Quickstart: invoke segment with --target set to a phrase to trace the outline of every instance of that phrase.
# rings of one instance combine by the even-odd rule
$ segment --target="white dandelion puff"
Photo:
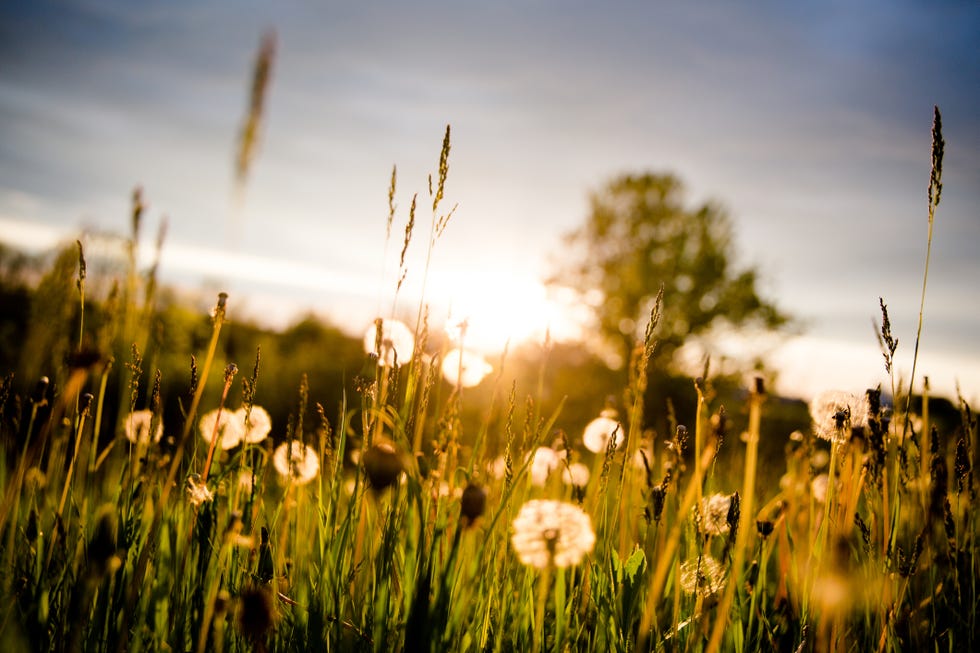
[[[251,494],[254,488],[257,478],[254,470],[247,468],[240,471],[238,477],[238,486],[241,491],[246,494]]]
[[[682,590],[688,594],[697,594],[704,598],[717,594],[725,587],[726,579],[722,565],[712,557],[705,555],[700,557],[688,560],[681,564],[679,580]]]
[[[124,434],[129,441],[135,444],[148,444],[151,439],[150,434],[151,426],[153,422],[153,412],[149,410],[139,410],[131,413],[125,418],[124,425]],[[156,443],[161,439],[163,432],[163,426],[162,419],[157,419],[156,426],[153,432],[152,442]]]
[[[653,470],[654,459],[653,448],[649,443],[641,443],[641,444],[634,453],[632,460],[633,467],[641,471]]]
[[[214,495],[208,488],[206,483],[200,475],[195,473],[188,476],[186,480],[185,490],[187,495],[188,501],[191,505],[196,507],[214,499]]]
[[[402,321],[390,319],[381,321],[380,350],[378,352],[378,336],[377,323],[371,324],[364,337],[363,344],[366,354],[378,356],[378,364],[388,367],[400,366],[410,361],[414,352],[414,334]]]
[[[541,486],[545,485],[549,476],[553,471],[557,470],[561,462],[561,455],[552,448],[541,446],[534,450],[529,468],[530,479],[533,485]]]
[[[812,455],[810,459],[810,464],[813,469],[818,470],[822,469],[828,466],[830,457],[829,453],[826,450],[818,449]]]
[[[202,438],[210,444],[214,436],[218,438],[217,446],[224,450],[229,450],[241,443],[244,435],[244,421],[235,419],[234,413],[224,410],[215,409],[204,414],[199,421],[199,430]]]
[[[866,397],[842,391],[825,391],[816,396],[810,403],[810,413],[813,423],[814,432],[818,437],[839,444],[847,442],[852,429],[862,428],[866,426],[868,417],[868,402]]]
[[[462,343],[469,326],[469,321],[467,317],[451,316],[447,320],[444,329],[446,334],[453,343]]]
[[[454,385],[458,384],[463,387],[474,387],[480,384],[486,376],[492,372],[493,368],[483,357],[478,354],[456,348],[448,352],[443,360],[441,368],[442,373],[447,382]]]
[[[571,485],[577,487],[584,487],[588,484],[590,477],[590,471],[589,467],[579,462],[575,462],[562,469],[562,476],[563,482],[567,485]]]
[[[236,423],[241,425],[242,433],[242,441],[248,444],[255,444],[264,440],[270,434],[272,427],[271,418],[268,412],[262,407],[254,404],[248,412],[248,417],[246,421],[246,408],[243,406],[233,413],[233,419]]]
[[[541,569],[551,566],[562,568],[577,565],[593,548],[596,540],[589,515],[575,504],[550,500],[531,500],[523,505],[512,523],[511,543],[521,562],[525,565]]]
[[[731,507],[732,496],[719,493],[701,499],[700,509],[701,527],[703,532],[709,535],[719,535],[729,531],[728,515]]]
[[[302,485],[308,483],[316,477],[319,471],[319,459],[315,450],[310,446],[305,444],[298,440],[292,440],[279,445],[275,450],[273,456],[273,464],[278,473],[286,479],[290,480],[297,485]]]
[[[491,476],[496,479],[503,479],[506,473],[506,457],[501,455],[494,458],[491,462],[487,464],[487,470],[490,475]]]
[[[616,411],[609,409],[602,411],[598,417],[589,422],[583,433],[583,444],[589,450],[595,453],[604,453],[607,448],[610,438],[615,438],[614,447],[618,448],[623,442],[625,435],[622,424],[616,418]]]

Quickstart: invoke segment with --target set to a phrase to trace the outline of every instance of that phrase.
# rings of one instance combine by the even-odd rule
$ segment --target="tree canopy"
[[[622,362],[627,361],[638,333],[642,333],[659,289],[663,285],[664,293],[658,334],[660,359],[671,356],[688,336],[702,334],[721,321],[737,326],[751,323],[774,329],[788,320],[773,303],[759,296],[756,269],[751,267],[737,268],[734,262],[734,245],[731,223],[727,212],[715,202],[688,207],[682,182],[672,174],[620,175],[590,195],[590,212],[583,226],[566,236],[571,252],[558,266],[551,283],[571,288],[593,311],[600,336]]]

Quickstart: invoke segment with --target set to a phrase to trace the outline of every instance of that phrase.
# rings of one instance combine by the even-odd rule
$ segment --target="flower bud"
[[[461,516],[464,518],[466,525],[471,525],[485,512],[487,494],[484,488],[474,483],[469,483],[463,491],[461,499]]]
[[[362,463],[364,470],[371,485],[375,490],[381,491],[396,482],[403,469],[403,464],[398,452],[393,443],[389,441],[379,441],[368,449],[362,456]]]

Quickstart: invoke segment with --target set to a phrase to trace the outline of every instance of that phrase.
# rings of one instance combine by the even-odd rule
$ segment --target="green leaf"
[[[637,547],[626,562],[624,569],[627,582],[631,586],[635,585],[637,575],[642,571],[645,566],[645,555],[642,549]]]

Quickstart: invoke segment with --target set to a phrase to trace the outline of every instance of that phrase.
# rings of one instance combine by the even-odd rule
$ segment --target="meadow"
[[[132,255],[110,292],[94,301],[81,242],[60,293],[37,292],[33,300],[50,333],[32,339],[43,364],[24,392],[11,372],[0,383],[0,488],[0,641],[8,651],[840,651],[973,650],[977,643],[977,419],[961,397],[954,425],[940,424],[930,415],[929,384],[896,377],[892,364],[897,345],[882,301],[883,386],[858,395],[829,389],[812,401],[808,426],[773,437],[764,427],[770,405],[762,378],[750,379],[741,406],[720,406],[709,374],[690,383],[693,419],[646,414],[661,305],[656,305],[630,360],[627,380],[609,407],[575,432],[555,427],[567,406],[544,400],[547,360],[534,383],[518,383],[507,376],[506,354],[485,377],[479,360],[465,358],[465,324],[450,338],[431,333],[423,303],[412,325],[382,316],[368,332],[348,390],[335,404],[318,401],[318,389],[298,370],[290,388],[294,409],[285,421],[272,419],[262,405],[277,359],[258,348],[248,360],[220,360],[235,301],[222,293],[198,322],[207,325],[203,339],[156,331],[155,270],[139,270]],[[430,193],[430,251],[453,214],[442,207],[449,152],[448,130]],[[941,185],[942,138],[937,110],[928,205],[929,242]],[[165,357],[181,359],[185,374],[165,381],[159,370]],[[463,419],[478,388],[483,392],[477,419]],[[781,439],[761,445],[782,455],[759,458],[761,437]]]

